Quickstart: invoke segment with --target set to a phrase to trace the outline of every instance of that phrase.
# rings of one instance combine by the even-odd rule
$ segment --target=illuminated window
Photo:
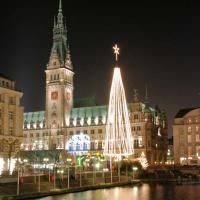
[[[95,146],[93,141],[92,143],[91,141],[91,150],[94,150],[94,146]]]
[[[138,148],[139,144],[139,142],[137,138],[135,141],[134,139],[134,148]]]
[[[80,131],[79,130],[75,133],[78,135],[80,135]]]
[[[199,126],[196,126],[196,132],[200,131],[199,130]]]
[[[3,135],[2,125],[0,123],[0,135]]]
[[[180,135],[179,138],[180,136],[180,145],[184,145],[185,141],[185,139],[184,135]]]
[[[15,97],[9,97],[9,104],[14,105],[16,104],[16,100]]]
[[[199,158],[200,156],[200,146],[196,146],[196,154]]]
[[[98,133],[101,134],[102,133],[102,129],[98,129]]]
[[[98,149],[101,150],[102,150],[102,142],[100,140],[98,143]]]
[[[188,143],[191,143],[192,142],[192,138],[191,135],[188,135]]]
[[[10,127],[9,130],[9,135],[13,136],[14,135],[14,131],[13,127]]]
[[[199,142],[200,140],[199,134],[197,134],[196,137],[196,142]]]
[[[188,148],[188,156],[191,156],[192,154],[192,147],[190,145]]]
[[[139,146],[142,147],[143,146],[143,142],[141,137],[139,140]]]
[[[138,153],[135,153],[134,156],[136,158],[140,157],[139,156]]]
[[[14,113],[13,112],[9,112],[9,119],[12,120],[14,119]]]
[[[192,127],[189,126],[188,129],[188,133],[192,132]]]
[[[90,133],[93,134],[95,133],[95,130],[91,130]]]
[[[73,131],[70,131],[69,134],[72,135],[73,135]]]

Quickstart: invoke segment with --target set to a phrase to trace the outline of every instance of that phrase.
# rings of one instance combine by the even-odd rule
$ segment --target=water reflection
[[[187,200],[195,200],[200,199],[200,185],[183,185],[163,184],[143,184],[139,186],[127,187],[119,187],[108,189],[96,190],[69,194],[50,197],[42,198],[39,199],[42,200],[133,200]]]

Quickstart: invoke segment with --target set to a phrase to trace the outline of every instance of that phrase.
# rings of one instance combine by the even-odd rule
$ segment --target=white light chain
[[[115,156],[119,158],[122,156],[132,155],[134,153],[133,142],[133,138],[131,132],[131,128],[129,118],[127,105],[126,100],[125,93],[121,76],[120,68],[116,67],[115,66],[114,71],[114,72],[110,95],[109,105],[107,117],[106,131],[105,144],[104,151],[104,155],[109,156]]]

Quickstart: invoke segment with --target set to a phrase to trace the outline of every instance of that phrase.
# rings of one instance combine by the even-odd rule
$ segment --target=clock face
[[[56,91],[54,92],[52,92],[51,95],[51,99],[53,100],[57,100],[58,98],[58,92]]]

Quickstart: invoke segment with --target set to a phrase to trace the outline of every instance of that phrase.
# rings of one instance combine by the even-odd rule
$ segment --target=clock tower
[[[73,78],[74,74],[71,59],[70,51],[67,39],[67,30],[63,20],[62,8],[62,4],[61,0],[60,1],[59,6],[58,17],[54,19],[53,38],[53,45],[51,51],[49,62],[47,65],[46,74],[46,127],[52,131],[50,132],[55,132],[66,126],[69,123],[70,113],[73,106]]]

